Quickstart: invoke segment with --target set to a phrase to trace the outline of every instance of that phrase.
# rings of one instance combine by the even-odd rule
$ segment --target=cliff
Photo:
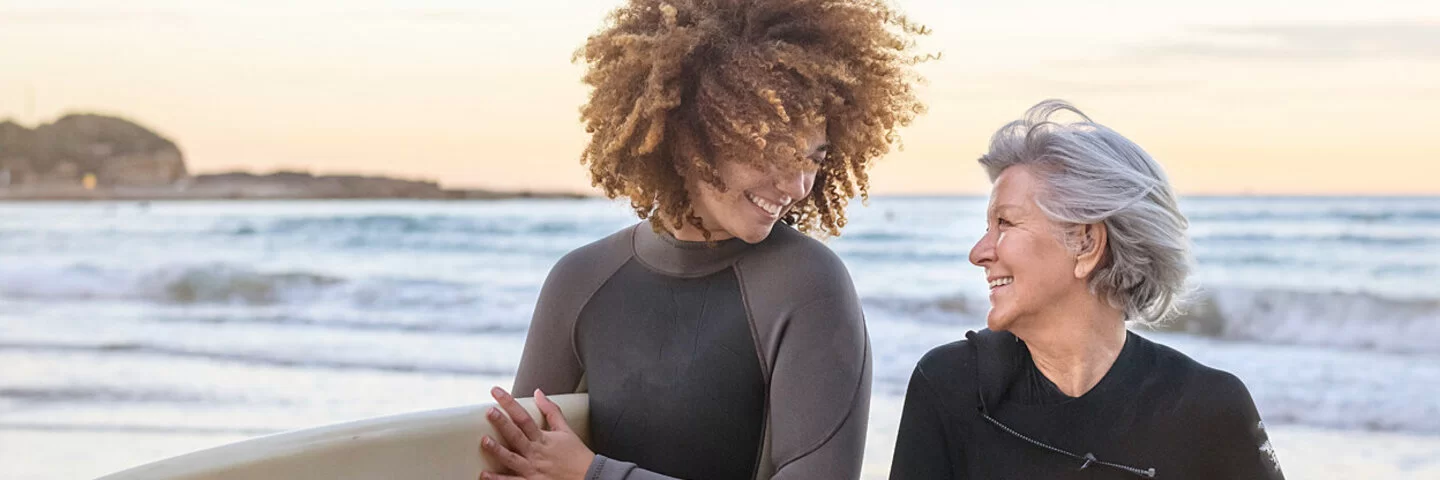
[[[96,187],[127,186],[156,186],[167,185],[187,176],[183,155],[175,143],[139,125],[121,118],[87,114],[70,114],[50,123],[30,129],[11,121],[0,121],[0,186],[31,185],[79,185],[91,176]]]

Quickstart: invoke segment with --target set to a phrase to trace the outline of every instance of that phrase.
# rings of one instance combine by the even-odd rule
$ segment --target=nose
[[[774,172],[776,181],[775,186],[780,192],[790,197],[791,201],[797,201],[808,196],[814,183],[817,170],[813,168],[788,168],[786,169],[778,169]]]
[[[972,248],[969,253],[969,261],[976,266],[985,267],[994,262],[995,248],[995,230],[987,230],[984,236],[982,236]]]

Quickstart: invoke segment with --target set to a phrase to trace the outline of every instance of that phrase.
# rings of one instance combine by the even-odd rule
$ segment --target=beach
[[[11,423],[0,436],[0,464],[7,479],[34,480],[92,478],[150,461],[249,438],[250,434],[234,431],[192,431],[183,433],[138,429],[99,430],[51,428],[17,428]],[[1372,432],[1365,433],[1290,425],[1269,428],[1269,434],[1288,479],[1351,479],[1355,478],[1430,479],[1440,478],[1440,436],[1398,433]],[[863,474],[864,479],[882,479],[887,476],[902,402],[901,397],[874,397]]]

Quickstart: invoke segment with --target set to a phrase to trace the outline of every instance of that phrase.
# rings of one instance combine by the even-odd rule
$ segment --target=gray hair
[[[1051,220],[1067,225],[1105,224],[1108,234],[1107,251],[1088,281],[1091,292],[1101,295],[1113,306],[1124,310],[1127,320],[1148,324],[1157,323],[1174,313],[1187,293],[1186,280],[1191,268],[1190,243],[1185,233],[1189,223],[1177,207],[1176,197],[1161,166],[1139,146],[1118,133],[1093,121],[1069,103],[1061,100],[1046,100],[1029,109],[1023,119],[1010,122],[992,136],[989,152],[979,159],[993,183],[1006,168],[1018,165],[1030,165],[1045,186],[1036,203]],[[1077,114],[1083,121],[1058,124],[1049,118],[1061,110]],[[1082,249],[1067,236],[1064,244],[1074,252]]]

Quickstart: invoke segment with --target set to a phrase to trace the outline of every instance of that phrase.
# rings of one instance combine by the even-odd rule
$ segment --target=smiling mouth
[[[1001,277],[1003,278],[998,278],[989,282],[989,288],[992,290],[1013,283],[1014,279],[1013,277]]]
[[[769,214],[771,217],[778,217],[780,213],[784,208],[784,205],[775,203],[753,194],[746,193],[746,197],[750,202]]]

